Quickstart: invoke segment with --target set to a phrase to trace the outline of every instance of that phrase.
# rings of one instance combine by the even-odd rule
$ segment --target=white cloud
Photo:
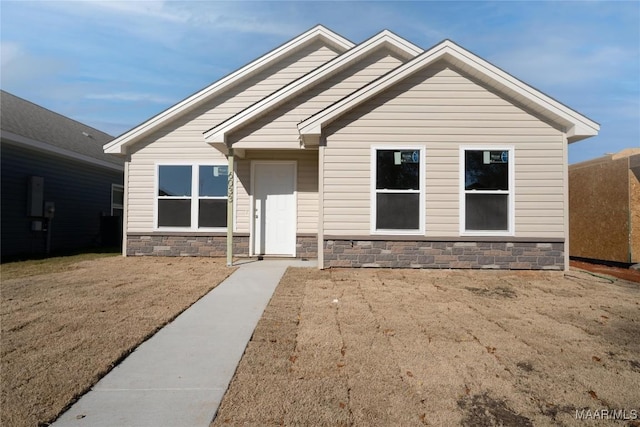
[[[143,93],[121,92],[119,93],[93,93],[85,95],[83,98],[95,100],[117,101],[132,102],[141,102],[163,104],[168,104],[176,101],[171,98],[153,94]]]
[[[0,41],[1,72],[2,87],[12,86],[16,86],[24,84],[32,84],[46,78],[50,78],[65,67],[64,63],[60,60],[53,58],[42,56],[37,56],[30,53],[20,44],[10,41]]]
[[[560,37],[547,37],[535,44],[520,43],[497,53],[488,58],[497,65],[518,77],[536,84],[547,86],[582,86],[619,75],[624,73],[625,64],[638,63],[637,53],[619,46],[601,44],[585,45],[584,41],[572,40]]]

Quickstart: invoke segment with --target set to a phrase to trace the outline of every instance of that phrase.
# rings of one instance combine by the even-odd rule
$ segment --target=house
[[[447,39],[426,51],[386,30],[357,45],[322,26],[317,26],[198,92],[105,145],[105,152],[125,156],[125,234],[123,251],[125,255],[222,256],[259,256],[318,257],[319,267],[395,267],[561,269],[568,267],[567,144],[598,134],[599,125]]]
[[[1,254],[3,258],[15,256],[30,256],[73,251],[108,243],[108,239],[119,241],[120,221],[109,217],[123,214],[123,159],[103,153],[102,145],[114,138],[110,135],[34,104],[4,91],[0,91],[1,220]]]
[[[640,148],[630,148],[617,153],[570,165],[569,170],[570,253],[572,257],[623,263],[640,263]]]

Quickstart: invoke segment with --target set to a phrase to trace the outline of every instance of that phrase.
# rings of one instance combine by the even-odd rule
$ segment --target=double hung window
[[[118,216],[122,217],[124,210],[124,186],[116,184],[112,184],[111,189],[111,216]]]
[[[157,227],[198,229],[203,228],[222,228],[227,226],[227,197],[228,165],[159,165],[157,169]]]
[[[402,234],[414,234],[423,233],[424,227],[424,149],[420,147],[402,147],[398,148],[372,148],[372,232]]]
[[[513,229],[513,148],[461,148],[461,163],[463,190],[461,196],[462,205],[461,214],[461,233],[474,234],[511,234]]]

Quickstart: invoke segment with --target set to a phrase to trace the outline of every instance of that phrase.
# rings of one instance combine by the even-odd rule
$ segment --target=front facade
[[[364,267],[564,269],[567,265],[567,144],[597,134],[598,125],[447,40],[426,51],[386,30],[357,46],[320,25],[146,122],[105,146],[105,152],[125,156],[125,255],[230,256],[263,256],[318,257],[320,267]]]

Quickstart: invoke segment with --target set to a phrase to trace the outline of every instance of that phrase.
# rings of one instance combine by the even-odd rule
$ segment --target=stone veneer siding
[[[204,236],[174,235],[161,235],[127,234],[127,256],[187,256],[226,257],[226,235]],[[317,238],[313,236],[306,236],[302,235],[297,237],[296,252],[298,258],[317,258]],[[235,256],[249,256],[249,235],[234,235],[233,245]]]
[[[401,268],[432,268],[495,269],[564,270],[564,243],[498,242],[425,241],[359,240],[324,240],[324,267],[378,267]]]

